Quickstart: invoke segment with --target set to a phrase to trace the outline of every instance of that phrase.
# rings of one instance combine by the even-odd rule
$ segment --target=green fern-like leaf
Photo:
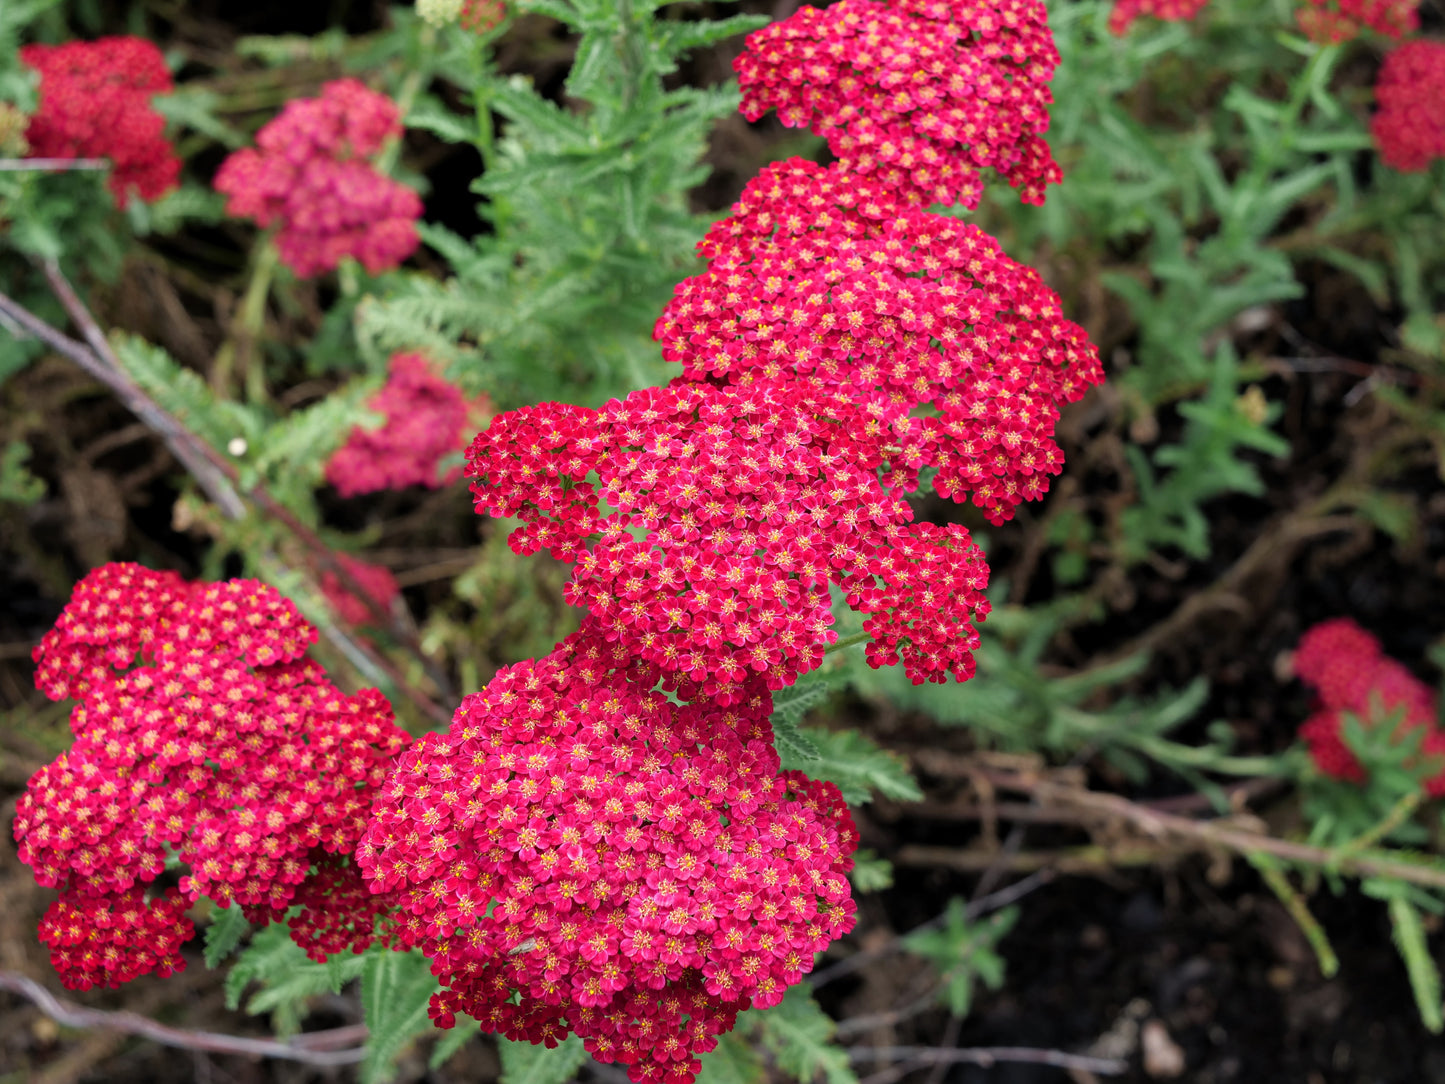
[[[779,749],[784,770],[801,770],[811,778],[835,783],[848,803],[869,802],[875,793],[895,800],[917,801],[922,799],[922,794],[901,757],[881,748],[862,734],[851,730],[831,731],[820,728],[800,727],[799,734],[811,742],[818,751],[816,759],[795,760],[783,755],[784,749]]]
[[[543,1045],[499,1039],[499,1049],[502,1065],[501,1084],[565,1084],[574,1077],[588,1057],[579,1036],[570,1036],[555,1047],[550,1049]]]
[[[312,961],[290,937],[290,931],[284,923],[274,923],[257,933],[237,958],[225,982],[226,1004],[233,1009],[239,1007],[242,995],[251,983],[259,983],[263,988],[246,1001],[246,1011],[254,1015],[271,1012],[273,1029],[283,1035],[296,1033],[309,1001],[318,994],[338,992],[346,982],[359,977],[366,961],[366,956],[347,953],[332,957],[323,965]]]
[[[1394,941],[1406,965],[1412,989],[1422,1021],[1430,1032],[1438,1034],[1445,1030],[1445,1010],[1442,1006],[1442,988],[1440,971],[1430,953],[1424,928],[1419,911],[1408,901],[1401,896],[1394,896],[1387,902],[1392,923]]]
[[[240,906],[233,905],[224,909],[217,908],[213,911],[211,924],[206,928],[204,936],[204,960],[207,967],[213,969],[232,953],[251,927]]]
[[[218,450],[224,450],[233,438],[241,437],[254,447],[265,429],[265,422],[259,411],[238,403],[218,399],[198,373],[179,364],[163,349],[135,336],[116,334],[112,344],[118,359],[129,375],[162,407],[177,418],[184,427]]]
[[[857,1078],[850,1066],[847,1052],[831,1042],[837,1026],[800,985],[789,990],[780,1004],[762,1013],[760,1019],[761,1038],[765,1047],[772,1052],[779,1068],[804,1084],[813,1084],[821,1076],[830,1084],[856,1084]]]
[[[722,1035],[714,1051],[698,1056],[702,1066],[696,1078],[697,1084],[758,1084],[764,1077],[764,1070],[761,1059],[752,1044],[734,1032]]]
[[[361,997],[364,1019],[369,1031],[366,1056],[361,1067],[362,1084],[384,1084],[394,1076],[397,1059],[411,1041],[432,1029],[428,1011],[431,995],[440,988],[430,969],[430,962],[419,952],[372,951],[366,954],[361,976]]]

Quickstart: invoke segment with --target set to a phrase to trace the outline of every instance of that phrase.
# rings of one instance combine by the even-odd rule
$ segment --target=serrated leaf
[[[854,853],[854,868],[847,874],[855,892],[862,893],[880,891],[893,886],[893,868],[891,862],[882,858],[869,848],[862,848]]]
[[[1405,963],[1421,1019],[1429,1031],[1438,1034],[1445,1030],[1445,1009],[1442,1005],[1441,975],[1438,967],[1431,956],[1423,924],[1416,908],[1401,897],[1393,897],[1388,902],[1395,944]]]
[[[164,349],[132,335],[118,333],[111,339],[114,352],[127,373],[161,406],[190,431],[218,450],[224,450],[232,439],[239,436],[253,446],[266,427],[259,411],[235,402],[218,399],[199,374],[179,364]]]
[[[848,1052],[830,1042],[836,1031],[836,1023],[825,1014],[801,985],[788,990],[780,1004],[762,1012],[760,1019],[761,1042],[773,1053],[778,1067],[803,1084],[813,1084],[821,1075],[830,1084],[856,1084],[857,1078],[850,1066]]]
[[[575,1076],[587,1057],[581,1038],[571,1035],[551,1050],[543,1045],[500,1039],[498,1045],[502,1063],[501,1084],[565,1084]]]
[[[296,1033],[309,1001],[318,994],[339,992],[344,983],[360,975],[366,957],[347,953],[332,957],[326,964],[315,963],[291,938],[289,927],[278,921],[257,932],[249,944],[238,956],[225,982],[226,1004],[232,1010],[240,1006],[242,994],[251,983],[259,983],[264,987],[246,1002],[246,1011],[254,1015],[271,1011],[273,1028],[280,1034]]]
[[[411,1041],[432,1029],[428,1011],[431,995],[440,988],[430,969],[430,961],[418,951],[404,953],[384,950],[367,952],[361,974],[361,999],[364,1017],[369,1033],[361,1074],[362,1084],[384,1084],[394,1076],[396,1060]]]
[[[800,735],[812,741],[818,752],[817,759],[798,761],[783,758],[783,770],[801,770],[811,778],[835,783],[848,803],[869,802],[875,794],[901,801],[920,801],[923,796],[902,758],[882,748],[855,730],[830,731],[821,728],[799,727]]]
[[[695,49],[706,47],[731,37],[757,29],[770,24],[771,20],[768,15],[738,14],[718,20],[682,21],[657,23],[656,41],[663,54],[671,60]]]
[[[701,1068],[696,1078],[697,1084],[758,1084],[764,1077],[763,1065],[757,1053],[749,1043],[734,1033],[726,1033],[720,1037],[716,1048],[711,1052],[699,1055]]]
[[[524,127],[526,137],[546,149],[586,146],[588,138],[587,130],[580,121],[556,105],[537,94],[526,80],[518,76],[494,89],[490,102],[494,109],[513,122]]]
[[[409,111],[404,119],[406,127],[430,132],[448,143],[474,144],[478,135],[475,119],[447,110],[439,100],[426,96]]]
[[[222,909],[218,908],[213,911],[211,924],[205,929],[203,959],[208,968],[215,969],[239,944],[241,940],[251,928],[239,904]]]
[[[455,1025],[449,1030],[441,1031],[428,1060],[428,1068],[435,1071],[444,1065],[469,1042],[478,1037],[480,1033],[476,1021],[458,1012]]]

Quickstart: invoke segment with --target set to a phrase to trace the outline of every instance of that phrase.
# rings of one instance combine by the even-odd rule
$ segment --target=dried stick
[[[1072,809],[1080,826],[1099,819],[1130,824],[1152,842],[1132,842],[1121,847],[1089,847],[1051,854],[1025,853],[1009,864],[1015,869],[1061,864],[1064,869],[1148,863],[1166,855],[1221,848],[1243,856],[1263,854],[1293,863],[1325,869],[1356,877],[1381,876],[1429,887],[1445,888],[1445,868],[1407,861],[1378,850],[1319,847],[1278,838],[1231,823],[1229,818],[1198,820],[1142,805],[1120,796],[1092,791],[1078,785],[1064,784],[1030,773],[1001,772],[984,768],[991,783],[999,789],[1029,794],[1051,809]],[[986,869],[994,854],[949,847],[914,845],[903,847],[895,859],[900,865],[934,865],[963,870]]]
[[[289,1060],[315,1066],[338,1066],[358,1063],[365,1057],[365,1047],[353,1044],[365,1042],[368,1032],[364,1025],[354,1025],[299,1035],[283,1041],[258,1039],[206,1031],[173,1028],[133,1012],[92,1009],[58,998],[39,983],[16,972],[0,970],[0,988],[24,996],[46,1015],[61,1025],[79,1028],[106,1028],[144,1037],[165,1045],[186,1049]]]
[[[0,172],[49,172],[75,170],[101,170],[109,168],[112,163],[106,158],[0,158]]]
[[[1120,1075],[1128,1070],[1127,1063],[1121,1060],[1073,1054],[1051,1049],[1024,1047],[989,1047],[955,1048],[909,1046],[887,1047],[859,1047],[849,1048],[850,1061],[857,1062],[873,1059],[908,1060],[919,1066],[943,1064],[972,1064],[987,1068],[1003,1062],[1027,1063],[1093,1073],[1097,1075]]]

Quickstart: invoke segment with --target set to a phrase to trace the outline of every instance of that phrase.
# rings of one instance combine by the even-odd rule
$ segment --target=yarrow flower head
[[[839,585],[873,637],[868,659],[876,667],[901,660],[914,682],[973,673],[974,622],[988,614],[986,562],[964,527],[915,524],[902,494],[917,486],[917,465],[925,459],[923,424],[906,418],[883,422],[813,382],[777,379],[729,388],[686,382],[635,392],[596,411],[549,402],[500,415],[470,446],[467,470],[479,513],[523,519],[511,538],[512,549],[525,555],[546,547],[555,558],[577,562],[565,597],[587,608],[625,650],[662,668],[686,700],[700,692],[725,704],[737,703],[751,674],[762,675],[771,689],[783,688],[820,664],[826,645],[835,641],[828,584]]]
[[[1143,15],[1166,21],[1186,21],[1194,19],[1210,0],[1115,0],[1108,24],[1109,31],[1116,35],[1123,35],[1136,19]]]
[[[939,468],[933,483],[939,494],[958,500],[970,498],[996,524],[1010,517],[1019,502],[1041,496],[1064,461],[1053,435],[1060,404],[1076,400],[1103,377],[1096,351],[1081,328],[1063,317],[1059,299],[1034,270],[1008,259],[996,241],[974,225],[894,204],[879,184],[796,159],[771,165],[748,185],[729,216],[714,225],[698,248],[709,269],[681,283],[654,330],[667,360],[680,363],[687,379],[738,382],[792,375],[813,379],[886,420],[921,412],[926,464]]]
[[[1386,56],[1375,86],[1378,109],[1371,122],[1371,130],[1385,164],[1404,172],[1424,172],[1436,158],[1445,158],[1445,42],[1414,40],[1401,45]]]
[[[401,756],[386,782],[358,859],[376,891],[401,894],[397,943],[423,949],[445,989],[433,998],[432,1016],[444,1028],[463,1012],[510,1038],[554,1045],[572,1031],[600,1062],[625,1064],[632,1080],[688,1084],[700,1066],[694,1055],[711,1050],[742,1009],[773,1005],[812,968],[814,955],[852,927],[855,915],[846,877],[859,836],[836,787],[780,771],[768,721],[772,698],[755,678],[731,708],[708,701],[680,705],[655,689],[658,671],[586,625],[546,657],[504,668],[483,691],[464,699],[447,734],[429,734]]]
[[[370,598],[384,613],[390,611],[393,603],[401,589],[391,571],[385,567],[367,563],[345,555],[339,555],[340,563]],[[337,573],[328,569],[321,572],[320,583],[321,591],[343,622],[356,626],[375,624],[376,618],[366,600],[353,593]]]
[[[1353,39],[1366,29],[1397,39],[1419,29],[1418,0],[1303,0],[1296,12],[1296,19],[1302,31],[1315,42],[1337,43]]]
[[[73,698],[73,747],[34,775],[18,805],[14,834],[39,884],[61,890],[56,930],[76,914],[121,916],[142,905],[155,913],[149,919],[108,918],[110,933],[97,963],[98,942],[58,934],[50,941],[56,969],[71,986],[120,981],[155,966],[178,969],[178,963],[152,943],[188,905],[204,894],[224,906],[240,903],[255,921],[278,917],[297,901],[323,911],[324,896],[343,879],[359,885],[352,868],[337,866],[316,882],[312,863],[352,852],[389,760],[408,740],[375,690],[344,696],[303,653],[316,635],[289,601],[256,580],[190,584],[174,574],[114,563],[89,573],[35,653],[37,686],[54,700]],[[160,875],[170,853],[188,867],[177,891],[144,904],[144,888]]]
[[[417,7],[418,16],[433,26],[443,26],[458,22],[464,29],[477,33],[484,33],[493,29],[502,22],[506,14],[505,3],[501,0],[418,0]]]
[[[1365,782],[1366,772],[1341,735],[1345,712],[1355,716],[1373,727],[1398,716],[1397,733],[1425,727],[1420,752],[1429,759],[1445,756],[1445,731],[1440,726],[1434,692],[1400,663],[1384,655],[1378,640],[1346,617],[1315,624],[1301,639],[1294,656],[1294,673],[1318,695],[1318,708],[1299,730],[1316,764],[1325,775],[1353,782]],[[1425,790],[1433,796],[1445,795],[1445,769],[1425,781]]]
[[[420,353],[398,353],[390,359],[387,382],[366,406],[386,417],[383,425],[373,431],[357,426],[325,466],[325,477],[344,497],[416,485],[436,488],[453,483],[462,473],[459,463],[440,475],[437,470],[442,459],[465,448],[471,435],[491,416],[491,405],[485,395],[469,401],[459,388],[442,378],[431,361]]]
[[[58,45],[30,44],[19,49],[19,59],[40,75],[39,107],[25,133],[31,157],[64,158],[102,157],[114,164],[107,183],[119,207],[124,207],[133,193],[146,202],[154,202],[177,185],[181,164],[164,135],[165,119],[151,106],[152,97],[172,91],[172,80],[159,49],[145,38],[120,36]]]
[[[334,269],[344,256],[354,257],[373,273],[398,266],[420,243],[415,224],[423,210],[415,191],[378,172],[370,161],[389,137],[399,135],[402,129],[396,104],[349,77],[326,84],[319,98],[293,100],[257,134],[257,148],[245,148],[228,156],[215,177],[215,189],[228,196],[227,214],[253,218],[262,228],[279,225],[276,242],[281,261],[303,278]]]
[[[823,8],[803,6],[791,17],[754,31],[734,65],[743,95],[741,111],[751,121],[776,108],[784,125],[803,127],[825,137],[841,168],[852,180],[873,179],[908,204],[958,203],[975,208],[982,194],[982,170],[992,170],[1005,177],[1027,203],[1042,204],[1046,186],[1063,178],[1042,136],[1049,126],[1050,82],[1058,60],[1043,0],[843,0]]]

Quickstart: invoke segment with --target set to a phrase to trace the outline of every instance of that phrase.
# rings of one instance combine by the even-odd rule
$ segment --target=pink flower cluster
[[[1337,43],[1353,39],[1366,29],[1397,39],[1419,29],[1418,0],[1303,0],[1295,13],[1300,29],[1313,40],[1324,43]]]
[[[1063,178],[1042,136],[1048,126],[1049,82],[1058,62],[1043,0],[843,0],[823,8],[804,6],[795,15],[753,33],[734,65],[743,94],[742,112],[751,121],[776,108],[784,125],[805,127],[826,137],[842,171],[852,180],[874,179],[904,204],[978,204],[982,194],[982,170],[994,170],[1020,190],[1023,202],[1042,204],[1046,186]]]
[[[854,910],[846,878],[858,833],[835,787],[780,770],[768,722],[772,698],[755,678],[731,707],[707,699],[680,705],[656,689],[658,670],[587,625],[544,658],[504,668],[484,691],[464,699],[447,734],[429,734],[403,754],[384,787],[358,860],[376,891],[401,895],[397,942],[421,947],[448,988],[433,999],[432,1016],[445,1028],[463,1012],[511,1038],[554,1044],[570,1030],[598,1060],[627,1065],[633,1080],[688,1084],[700,1066],[694,1055],[711,1049],[744,1007],[772,1005],[812,967],[814,954],[852,927]]]
[[[387,384],[367,403],[368,408],[386,416],[386,422],[375,431],[354,427],[345,444],[335,452],[325,467],[325,478],[345,497],[416,485],[438,488],[456,481],[462,471],[459,465],[438,476],[438,463],[446,456],[467,447],[468,435],[491,416],[491,406],[485,396],[469,402],[460,390],[438,374],[432,362],[420,353],[399,353],[390,359]]]
[[[523,519],[510,541],[519,554],[546,548],[555,558],[577,562],[566,597],[587,609],[626,651],[659,667],[685,700],[700,694],[729,705],[744,697],[750,675],[763,675],[769,688],[781,689],[821,663],[824,647],[835,640],[828,585],[835,582],[868,618],[873,666],[902,660],[914,681],[972,674],[973,620],[987,615],[987,566],[964,528],[913,524],[908,504],[878,481],[885,448],[892,447],[903,491],[915,487],[921,423],[889,418],[886,426],[831,389],[799,380],[771,380],[730,388],[688,382],[634,393],[595,411],[551,403],[509,412],[478,436],[467,455],[479,512]]]
[[[386,567],[371,564],[340,554],[339,562],[382,612],[389,612],[400,590],[394,575]],[[336,572],[327,569],[322,571],[319,585],[325,597],[342,621],[353,626],[376,624],[376,618],[366,600],[353,594]]]
[[[681,283],[655,329],[667,360],[681,363],[687,379],[741,382],[783,376],[811,379],[859,406],[888,431],[922,407],[927,409],[908,448],[908,466],[936,466],[935,489],[946,497],[971,500],[996,524],[1008,519],[1019,502],[1041,496],[1064,458],[1053,437],[1060,404],[1075,401],[1103,377],[1097,354],[1080,327],[1063,317],[1058,297],[1033,269],[1009,260],[996,241],[974,225],[895,204],[882,184],[794,158],[771,166],[750,183],[728,217],[715,224],[698,248],[709,269]]]
[[[1445,730],[1440,725],[1434,692],[1399,662],[1383,655],[1379,641],[1347,617],[1315,624],[1301,639],[1294,656],[1294,673],[1318,695],[1318,708],[1299,731],[1319,769],[1329,776],[1353,782],[1365,782],[1365,770],[1342,737],[1343,714],[1349,713],[1368,726],[1378,726],[1398,714],[1397,731],[1426,728],[1421,753],[1431,760],[1435,773],[1423,782],[1431,796],[1445,796]]]
[[[164,135],[165,120],[150,104],[152,97],[173,90],[170,74],[158,47],[141,38],[122,36],[53,46],[32,43],[19,49],[19,59],[40,75],[39,111],[31,118],[26,134],[30,157],[63,158],[108,157],[114,165],[107,183],[118,205],[124,207],[133,191],[142,201],[153,202],[177,185],[181,164]]]
[[[35,653],[37,686],[54,700],[73,698],[73,747],[35,774],[18,804],[14,835],[38,882],[63,893],[54,914],[52,952],[63,981],[76,986],[118,982],[154,967],[179,969],[178,957],[155,947],[157,936],[170,945],[177,915],[203,894],[224,906],[239,902],[255,920],[281,916],[294,902],[310,901],[315,911],[335,877],[307,884],[316,858],[352,852],[388,763],[407,741],[381,695],[372,689],[347,697],[330,684],[320,666],[302,656],[316,635],[290,602],[256,581],[189,584],[176,575],[112,563],[89,573]],[[169,853],[189,867],[175,895],[145,903],[143,889],[162,873]],[[65,929],[76,913],[112,916],[104,949],[89,935],[78,942]],[[139,906],[149,916],[127,918]]]
[[[1378,109],[1371,123],[1371,130],[1385,164],[1402,172],[1421,172],[1427,170],[1435,159],[1445,158],[1445,42],[1414,40],[1401,45],[1386,56],[1375,87]]]
[[[423,209],[417,193],[378,172],[370,161],[388,138],[400,135],[402,129],[396,104],[351,78],[326,83],[319,98],[293,100],[257,134],[257,149],[246,148],[229,155],[214,179],[215,188],[228,197],[227,214],[253,218],[262,228],[277,224],[276,243],[281,260],[298,275],[309,278],[335,268],[345,256],[354,257],[373,273],[397,267],[420,243],[415,224]]]
[[[503,22],[507,14],[505,0],[465,0],[459,18],[460,25],[465,29],[480,34],[493,30]]]
[[[1141,16],[1147,16],[1166,21],[1188,21],[1196,17],[1209,0],[1116,0],[1109,18],[1108,27],[1111,33],[1118,35],[1125,34],[1134,21]]]

